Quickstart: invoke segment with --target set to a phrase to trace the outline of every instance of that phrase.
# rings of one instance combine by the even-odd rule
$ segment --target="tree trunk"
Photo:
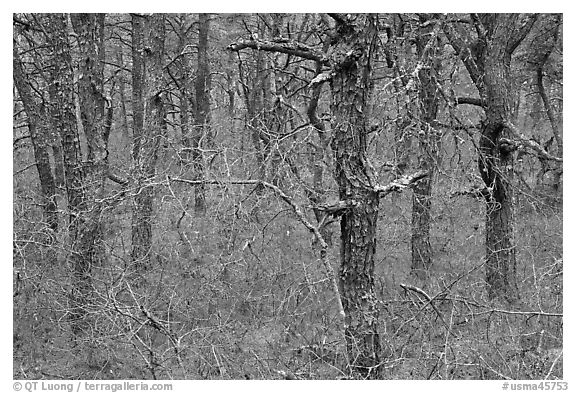
[[[43,121],[40,116],[40,110],[34,98],[16,46],[15,44],[13,47],[13,74],[14,82],[26,113],[28,117],[28,127],[31,140],[43,198],[42,204],[44,212],[44,217],[45,221],[50,228],[55,231],[58,229],[58,220],[56,196],[56,185],[51,170],[46,134],[48,130],[42,128]]]
[[[131,20],[132,26],[132,107],[133,129],[133,159],[135,163],[139,161],[140,147],[140,143],[143,131],[144,117],[144,101],[143,97],[144,79],[144,61],[143,22],[143,18],[137,15],[133,15]]]
[[[204,159],[201,150],[201,141],[206,140],[208,146],[212,144],[212,139],[210,127],[210,73],[208,55],[209,14],[199,14],[199,18],[198,63],[197,76],[195,86],[196,99],[195,116],[195,128],[192,141],[194,173],[195,180],[200,180],[204,178]],[[195,212],[203,215],[206,211],[205,186],[202,184],[195,187]]]
[[[312,162],[310,163],[313,176],[313,186],[312,190],[305,189],[309,200],[312,204],[317,206],[325,202],[325,191],[323,183],[324,171],[324,160],[328,151],[329,139],[326,134],[326,128],[323,122],[317,117],[317,109],[321,91],[323,86],[319,84],[313,87],[312,95],[307,108],[307,115],[311,124],[318,132],[318,143],[314,148],[314,152],[311,158]],[[327,226],[323,226],[320,231],[329,246],[332,246],[332,230]],[[316,208],[313,209],[317,223],[321,223],[324,218],[325,213]],[[316,62],[315,76],[320,75],[322,70],[322,63]]]
[[[428,276],[428,272],[432,264],[432,250],[430,241],[431,199],[433,179],[439,157],[440,134],[432,127],[437,115],[439,97],[437,97],[436,76],[440,70],[441,63],[427,52],[437,47],[436,42],[428,42],[422,38],[431,34],[431,28],[427,27],[420,32],[416,44],[418,57],[423,65],[418,74],[419,84],[417,109],[421,127],[418,135],[419,149],[419,168],[428,172],[428,176],[422,180],[413,187],[412,206],[411,266],[411,272],[417,277],[425,280]],[[431,40],[437,40],[433,30]]]
[[[54,54],[51,60],[51,80],[49,86],[51,96],[56,98],[51,107],[52,117],[60,132],[62,142],[69,213],[69,232],[72,245],[69,257],[73,270],[71,301],[71,308],[70,313],[73,332],[77,335],[90,328],[89,313],[87,307],[91,301],[93,291],[91,274],[93,235],[89,216],[90,212],[86,192],[86,176],[80,146],[76,117],[73,67],[68,38],[67,17],[63,14],[48,14],[48,31],[50,31]]]
[[[250,137],[255,153],[257,178],[261,180],[266,180],[265,155],[265,147],[266,143],[262,138],[262,134],[260,130],[260,115],[262,111],[262,100],[261,95],[260,80],[264,71],[262,64],[262,55],[259,51],[252,54],[255,62],[255,74],[250,78],[244,74],[244,68],[241,60],[239,63],[239,76],[246,108],[246,127],[250,133]],[[261,186],[257,186],[256,189],[258,195],[264,190]],[[247,84],[251,82],[250,86]]]
[[[179,63],[180,71],[179,94],[179,109],[181,136],[181,143],[182,147],[181,160],[186,173],[188,172],[190,163],[192,159],[192,153],[191,134],[190,127],[191,123],[190,114],[190,106],[195,107],[194,98],[191,89],[191,81],[193,80],[192,71],[189,59],[191,53],[187,46],[189,41],[187,33],[188,27],[186,24],[186,16],[182,15],[179,18],[179,34],[178,50],[181,55],[181,60]]]
[[[336,65],[331,82],[332,96],[331,107],[333,118],[333,135],[332,148],[335,159],[335,178],[338,183],[340,201],[355,201],[354,205],[344,213],[341,219],[340,288],[345,315],[345,336],[349,363],[352,371],[366,378],[376,378],[379,374],[381,345],[378,330],[379,309],[374,289],[374,255],[376,247],[376,232],[378,215],[379,195],[371,188],[370,170],[366,158],[368,128],[367,123],[371,88],[371,55],[376,36],[375,22],[372,16],[362,16],[358,15],[354,25],[344,22],[338,26],[338,39],[332,49],[332,57]]]
[[[63,190],[65,187],[65,178],[64,161],[61,144],[60,137],[57,135],[55,135],[51,145],[54,159],[54,175],[56,187],[60,190]]]
[[[513,147],[506,140],[506,124],[511,121],[510,71],[512,54],[518,46],[526,37],[537,18],[536,13],[521,19],[521,14],[471,14],[471,20],[479,37],[471,44],[449,24],[445,25],[444,30],[451,43],[462,59],[472,80],[479,91],[486,118],[483,122],[480,138],[478,163],[480,174],[486,186],[486,280],[489,299],[503,299],[514,303],[519,297],[516,275],[516,247],[514,237],[514,190],[511,183],[514,173]]]
[[[146,107],[145,119],[141,135],[135,133],[134,144],[134,149],[137,184],[132,217],[132,248],[131,257],[137,271],[145,269],[150,263],[150,254],[152,243],[152,230],[154,187],[152,183],[155,175],[159,148],[164,126],[163,67],[164,43],[165,36],[164,15],[155,14],[144,19],[146,42],[144,47],[145,75],[135,76],[137,86],[145,86],[143,93],[146,101]],[[133,16],[134,37],[140,36],[140,21],[134,21],[141,16]],[[138,52],[140,42],[136,41],[133,50]],[[136,107],[140,108],[141,104],[135,102]],[[135,116],[135,131],[137,129]],[[139,59],[132,59],[138,63]],[[138,84],[144,81],[143,85]]]
[[[516,279],[516,247],[514,237],[514,190],[511,182],[513,178],[513,153],[502,139],[505,135],[505,123],[511,118],[510,75],[511,52],[509,46],[517,16],[511,15],[482,15],[483,22],[494,34],[480,46],[478,63],[483,69],[483,76],[477,80],[477,86],[484,101],[486,119],[483,125],[479,142],[480,154],[478,163],[481,176],[486,186],[491,192],[486,195],[486,277],[489,299],[501,298],[513,303],[519,297]]]
[[[486,199],[486,277],[489,299],[504,298],[511,302],[518,298],[518,290],[516,280],[516,251],[514,237],[514,192],[511,182],[513,178],[513,155],[500,140],[504,135],[504,127],[503,122],[510,117],[509,82],[510,57],[502,51],[502,46],[496,43],[487,48],[485,58],[485,74],[483,79],[486,90],[485,96],[488,103],[486,110],[486,120],[481,131],[479,146],[481,151],[478,163],[481,176],[487,188],[492,189]]]
[[[86,209],[86,218],[83,237],[83,246],[90,257],[90,267],[99,264],[103,256],[102,243],[102,201],[104,194],[104,187],[107,176],[107,138],[108,128],[105,106],[105,101],[103,80],[104,76],[104,14],[71,14],[71,20],[73,28],[77,36],[80,55],[78,86],[78,94],[82,126],[86,137],[88,150],[85,175]]]
[[[126,97],[125,76],[124,74],[120,74],[118,80],[118,89],[120,96],[120,104],[122,124],[122,133],[126,140],[129,140],[129,132],[130,126],[128,118],[128,114],[126,102],[127,101]],[[124,65],[124,57],[122,48],[117,48],[117,60],[119,65]]]

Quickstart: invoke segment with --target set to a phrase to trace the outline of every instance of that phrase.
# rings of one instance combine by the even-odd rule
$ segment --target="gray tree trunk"
[[[134,151],[137,185],[136,193],[134,199],[132,222],[132,248],[131,257],[137,271],[141,271],[150,265],[150,255],[152,244],[152,230],[154,187],[153,182],[155,174],[161,137],[164,129],[163,64],[165,32],[164,15],[156,14],[144,18],[144,26],[140,31],[140,16],[133,16],[133,37],[144,37],[143,48],[145,67],[145,75],[135,75],[137,87],[143,86],[142,96],[146,101],[145,121],[140,135],[137,134],[136,116],[135,121]],[[140,38],[136,38],[137,42],[133,42],[133,51],[139,52]],[[144,106],[143,103],[134,102],[137,111]],[[139,63],[138,54],[134,60]],[[138,73],[135,68],[134,73]]]
[[[332,148],[335,160],[335,178],[338,183],[340,201],[357,201],[355,205],[346,211],[341,218],[340,287],[345,315],[345,336],[349,363],[354,373],[358,373],[364,378],[376,378],[379,374],[381,346],[378,328],[379,308],[374,288],[374,255],[376,248],[376,233],[378,216],[379,196],[369,185],[372,180],[366,175],[370,173],[366,158],[367,150],[368,118],[371,87],[371,55],[376,37],[375,21],[373,16],[357,15],[355,25],[344,23],[339,25],[337,44],[331,48],[332,57],[337,65],[331,81],[332,96],[331,107],[333,118],[332,124],[333,134]]]
[[[31,87],[18,52],[16,45],[13,45],[13,78],[24,109],[28,117],[28,127],[31,140],[43,198],[42,204],[45,222],[53,230],[58,230],[58,220],[56,196],[56,187],[53,175],[52,175],[46,135],[48,130],[42,127],[44,123],[39,106],[33,96]]]

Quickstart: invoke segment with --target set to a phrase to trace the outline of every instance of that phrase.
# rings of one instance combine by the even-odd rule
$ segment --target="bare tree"
[[[42,193],[44,200],[42,204],[46,223],[52,230],[57,230],[58,226],[58,219],[56,197],[56,188],[54,178],[52,174],[48,148],[46,121],[42,116],[43,114],[34,96],[17,47],[15,42],[13,48],[13,72],[14,82],[19,94],[23,107],[26,112],[28,119],[28,129],[33,148]]]
[[[49,40],[53,54],[51,58],[51,81],[49,88],[55,101],[51,103],[51,115],[60,132],[63,149],[69,216],[69,232],[72,245],[69,257],[73,270],[71,301],[71,316],[74,334],[79,334],[89,327],[87,306],[92,298],[92,282],[91,271],[94,255],[94,225],[89,197],[86,189],[87,181],[86,168],[83,162],[76,119],[74,79],[74,74],[68,32],[67,14],[48,14],[46,18],[46,29],[50,35]]]
[[[210,18],[210,14],[199,14],[198,27],[199,38],[198,39],[198,48],[197,71],[195,86],[196,99],[195,104],[195,122],[192,143],[193,155],[194,175],[196,179],[203,179],[205,170],[203,154],[201,152],[202,143],[204,140],[206,145],[210,145],[212,139],[210,127],[210,71],[208,55],[209,43],[208,39]],[[195,188],[195,211],[200,214],[205,214],[206,208],[205,186],[202,183]]]
[[[381,345],[378,327],[379,309],[374,287],[374,256],[376,248],[376,231],[380,198],[390,192],[389,187],[381,187],[376,182],[373,169],[367,157],[367,138],[370,128],[368,121],[370,117],[369,106],[373,84],[371,77],[372,63],[378,40],[377,16],[373,15],[351,15],[329,14],[336,24],[330,40],[330,46],[327,53],[301,43],[282,38],[270,41],[252,39],[240,41],[229,46],[231,50],[237,51],[247,48],[291,54],[327,65],[329,69],[316,76],[311,82],[311,86],[330,81],[333,140],[331,145],[335,162],[334,176],[338,185],[339,202],[324,209],[331,215],[340,217],[340,265],[339,284],[345,318],[344,327],[348,360],[351,371],[365,378],[376,378],[380,375]],[[401,182],[405,187],[427,176],[424,171],[405,177]]]
[[[472,32],[467,31],[453,23],[446,24],[444,30],[450,42],[462,60],[480,95],[480,103],[485,112],[486,118],[482,126],[480,139],[478,164],[480,173],[486,187],[486,278],[489,298],[503,298],[511,302],[515,301],[519,297],[516,279],[516,246],[514,236],[514,191],[511,181],[513,174],[513,152],[515,147],[507,136],[513,137],[517,132],[511,121],[510,69],[512,54],[530,31],[536,19],[536,15],[506,14],[471,14],[471,24],[477,37],[471,42],[465,38],[471,36]]]
[[[159,148],[164,126],[164,99],[163,62],[165,31],[165,15],[159,14],[149,16],[133,15],[133,40],[135,39],[133,51],[143,52],[145,74],[141,77],[135,76],[137,87],[142,86],[142,98],[144,105],[135,100],[136,111],[144,107],[145,113],[141,135],[134,133],[134,151],[137,185],[134,201],[132,221],[132,250],[131,257],[138,271],[149,265],[152,240],[152,228],[154,193],[155,188],[153,182],[155,174]],[[138,66],[142,67],[138,52],[135,56],[136,62],[134,73],[137,74]],[[135,116],[135,132],[138,126]],[[144,37],[141,43],[139,37]],[[142,29],[139,25],[143,22]]]

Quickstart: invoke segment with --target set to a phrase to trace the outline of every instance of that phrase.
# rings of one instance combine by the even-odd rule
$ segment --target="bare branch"
[[[385,186],[375,186],[374,191],[378,193],[380,197],[384,197],[392,192],[400,191],[406,188],[411,186],[418,181],[429,175],[429,171],[419,171],[412,174],[403,176],[400,178],[393,181]]]
[[[471,188],[466,190],[461,190],[455,191],[449,194],[450,198],[458,196],[471,196],[475,198],[482,199],[486,199],[492,197],[492,189],[487,187],[475,186]]]
[[[326,71],[328,72],[323,72],[318,74],[310,81],[309,86],[312,87],[320,86],[322,84],[332,79],[332,72],[330,71]]]
[[[543,67],[549,56],[551,52],[552,48],[551,47],[545,52],[543,60],[537,67],[536,74],[537,78],[536,79],[537,88],[545,109],[552,128],[553,133],[557,143],[560,151],[561,151],[563,144],[562,136],[556,118],[555,112],[550,101],[545,89],[543,79]]]
[[[467,97],[457,97],[455,100],[455,104],[458,105],[464,104],[473,105],[477,106],[482,107],[484,106],[484,102],[481,98]]]
[[[470,15],[473,22],[475,28],[477,32],[478,38],[482,40],[486,40],[487,36],[486,28],[480,19],[477,13],[471,13]]]
[[[243,40],[243,39],[229,45],[227,49],[233,51],[237,52],[247,48],[271,52],[275,52],[288,54],[310,60],[318,61],[325,65],[329,63],[328,57],[324,53],[306,45],[295,41],[280,38],[271,41],[258,39]]]
[[[118,184],[125,186],[129,184],[129,181],[115,174],[110,170],[108,170],[107,177],[112,181]]]
[[[425,303],[420,299],[424,303],[423,308],[424,308],[429,304],[433,309],[443,323],[446,328],[447,332],[455,336],[450,327],[444,319],[442,313],[438,309],[434,303],[439,294],[434,296],[435,297],[430,297],[425,291],[418,287],[407,284],[399,284],[405,291],[409,290],[421,295],[428,301]]]
[[[392,192],[399,191],[409,187],[429,174],[427,171],[419,171],[410,175],[406,175],[393,181],[385,186],[375,186],[374,191],[379,194],[379,197],[384,197]],[[335,202],[336,203],[318,205],[312,207],[324,212],[328,215],[335,217],[344,214],[347,210],[360,205],[359,201],[352,199],[348,199]]]
[[[555,157],[548,153],[540,144],[533,140],[528,138],[520,132],[520,131],[510,120],[504,121],[504,125],[521,144],[526,147],[531,149],[537,153],[541,157],[550,160],[558,162],[563,162],[562,158]]]
[[[194,185],[203,184],[249,184],[260,185],[273,191],[291,207],[293,211],[300,221],[309,231],[313,233],[321,246],[320,254],[320,258],[328,273],[337,302],[339,313],[344,320],[345,314],[337,281],[336,280],[336,275],[330,263],[327,259],[327,253],[328,245],[319,228],[310,223],[306,217],[301,207],[290,197],[282,190],[278,187],[265,181],[257,180],[224,179],[220,180],[192,180],[167,177],[168,181],[180,182]]]
[[[481,77],[481,73],[472,54],[470,46],[463,38],[460,33],[456,32],[454,26],[450,23],[444,23],[443,28],[444,32],[450,43],[463,62],[467,69],[474,83],[477,84],[479,83]]]
[[[538,17],[538,14],[530,14],[523,24],[519,29],[516,29],[516,33],[512,37],[506,48],[508,53],[512,54],[519,45],[526,37],[532,28]]]
[[[328,17],[329,16],[336,21],[337,24],[342,25],[349,25],[349,21],[348,19],[345,15],[338,13],[328,13]]]
[[[513,315],[541,316],[550,317],[558,317],[562,318],[564,314],[560,313],[552,313],[541,311],[520,311],[500,309],[495,308],[491,309],[474,313],[475,316],[483,314],[498,313]]]
[[[20,142],[23,140],[30,138],[31,138],[31,135],[26,135],[19,137],[15,138],[13,142],[13,146],[15,146]]]

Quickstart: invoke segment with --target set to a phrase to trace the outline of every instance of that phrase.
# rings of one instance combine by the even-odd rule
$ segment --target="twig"
[[[560,350],[558,354],[554,360],[547,374],[544,378],[544,380],[548,380],[557,362],[563,354],[563,350]]]
[[[509,120],[504,122],[504,126],[518,139],[521,144],[537,152],[539,156],[546,159],[558,162],[563,162],[563,159],[558,157],[553,156],[546,151],[540,144],[535,141],[530,139],[523,135],[517,127]]]
[[[443,317],[442,314],[435,305],[434,301],[439,294],[434,296],[435,297],[430,297],[425,291],[417,287],[407,284],[399,284],[405,290],[410,290],[419,294],[425,297],[428,302],[422,307],[426,307],[429,303],[430,304],[446,328],[447,332],[457,337],[451,330],[450,326],[446,322]]]
[[[294,213],[300,221],[309,231],[313,233],[321,246],[320,254],[320,258],[328,273],[337,302],[339,313],[344,321],[345,319],[345,314],[335,273],[330,263],[327,259],[327,250],[329,246],[320,231],[318,227],[310,223],[299,205],[294,202],[294,200],[278,187],[270,183],[260,180],[254,180],[250,179],[246,180],[235,179],[213,180],[192,180],[177,178],[173,178],[167,177],[168,182],[172,181],[185,183],[194,185],[201,184],[249,184],[260,185],[273,191],[291,207]]]

